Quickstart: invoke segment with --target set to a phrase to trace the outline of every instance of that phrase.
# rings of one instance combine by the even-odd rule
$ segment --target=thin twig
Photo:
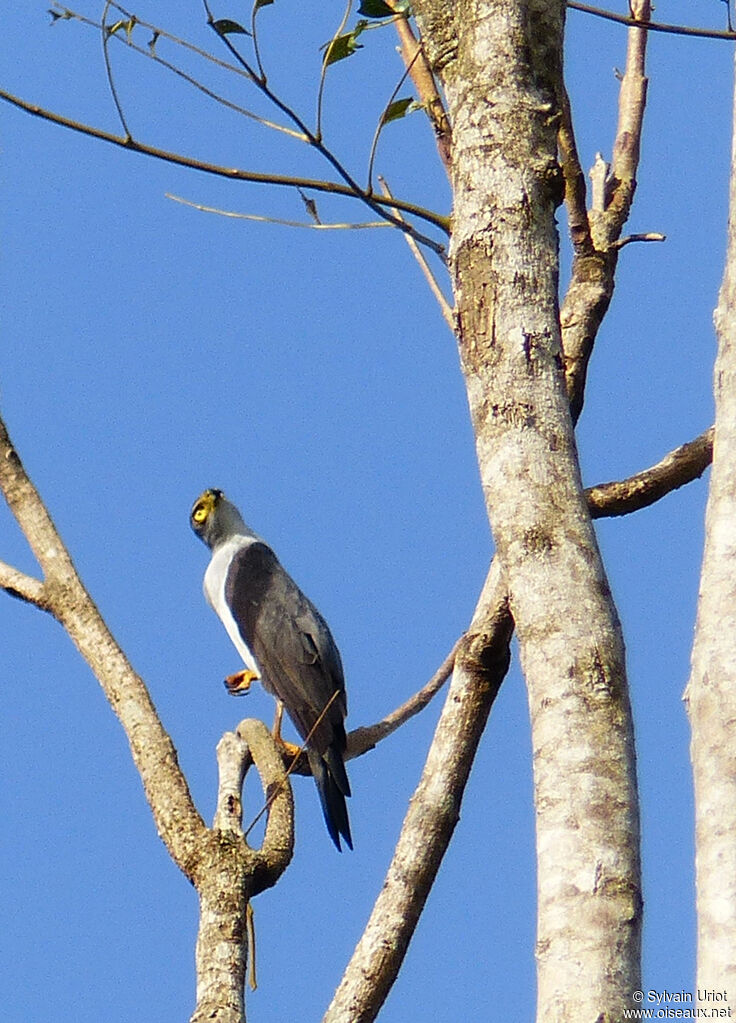
[[[100,28],[104,62],[109,88],[124,132],[127,138],[131,140],[132,136],[118,94],[113,75],[108,50],[109,32],[106,21],[109,8],[112,0],[106,0],[101,20]]]
[[[443,317],[450,330],[454,333],[455,327],[453,310],[444,295],[423,253],[408,233],[404,235],[411,251],[417,261],[438,304]],[[384,178],[379,175],[379,183],[384,194],[388,199],[392,198],[391,192]],[[397,216],[402,216],[397,209]]]
[[[404,703],[374,725],[356,728],[348,734],[346,759],[353,759],[375,748],[378,743],[392,733],[425,708],[442,688],[452,674],[458,649],[465,638],[463,634],[456,642],[437,670],[425,685]]]
[[[283,779],[273,787],[262,807],[253,819],[243,834],[246,839],[253,828],[260,819],[269,809],[283,788],[292,773],[297,773],[296,768],[307,748],[309,742],[335,700],[339,696],[341,691],[336,689],[327,702],[303,741],[295,753],[287,752],[290,760]]]
[[[623,15],[582,3],[577,0],[567,0],[567,8],[599,17],[631,27],[641,28],[647,31],[662,32],[703,38],[732,40],[736,39],[736,32],[732,31],[715,30],[671,24],[659,23]]]
[[[347,4],[341,21],[335,33],[326,48],[320,71],[320,76],[317,96],[316,115],[316,126],[315,137],[320,142],[322,138],[322,115],[323,97],[330,52],[336,40],[342,33],[347,23],[352,7],[352,0],[347,0]]]
[[[393,228],[386,220],[368,222],[321,223],[297,221],[252,214],[240,213],[193,202],[177,195],[166,192],[165,197],[172,200],[200,211],[231,218],[298,228],[314,230],[345,230],[360,229]]]
[[[254,53],[259,72],[260,80],[266,83],[267,77],[262,63],[258,41],[257,26],[257,13],[261,6],[257,0],[253,0],[251,15],[251,32],[252,36]]]
[[[228,62],[184,39],[173,34],[158,26],[140,19],[114,0],[111,0],[111,6],[128,19],[135,17],[137,25],[150,31],[157,37],[164,39],[193,53],[218,67],[245,78],[250,81],[251,76],[239,67]],[[77,20],[85,21],[89,20],[65,7],[54,0],[54,7]]]
[[[365,196],[358,190],[336,182],[253,172],[237,168],[229,168],[168,151],[85,124],[31,103],[0,88],[0,99],[32,115],[89,136],[129,150],[174,164],[232,180],[237,180],[288,187],[297,187],[352,198],[365,200]],[[381,196],[370,196],[372,207],[389,206],[424,220],[448,233],[448,221],[446,217],[403,200],[394,200],[390,202]],[[417,233],[413,228],[409,227],[411,233],[444,259],[444,246]],[[402,229],[406,231],[407,225],[403,224]],[[394,217],[387,222],[393,223]]]
[[[162,57],[149,47],[143,47],[136,44],[131,37],[115,32],[112,37],[140,55],[152,60],[189,84],[217,103],[268,128],[285,134],[302,142],[309,142],[303,133],[262,117],[222,96],[209,88],[196,78]],[[188,48],[202,56],[207,57],[206,53],[175,37],[167,35],[162,31],[143,22],[137,21],[137,25],[153,31],[177,44]],[[76,12],[63,8],[69,18],[87,26],[100,30],[100,23]],[[217,65],[246,76],[242,70],[233,65],[212,58]],[[111,2],[111,6],[122,12],[119,6]]]
[[[385,126],[385,118],[400,89],[406,80],[410,73],[411,65],[408,65],[395,87],[379,118],[372,141],[369,155],[367,179],[367,187],[368,191],[373,191],[373,169],[378,142],[383,129]],[[420,51],[418,49],[414,59],[418,57]]]
[[[246,925],[248,941],[249,960],[248,979],[248,983],[251,991],[257,990],[256,938],[254,916],[254,912],[251,901],[249,899],[246,909]]]
[[[424,244],[437,253],[442,261],[446,263],[445,248],[419,232],[404,220],[388,213],[376,199],[373,193],[364,191],[342,163],[322,141],[319,124],[316,133],[311,131],[299,114],[270,89],[266,82],[260,79],[252,67],[242,56],[227,34],[220,33],[217,29],[208,0],[202,0],[208,24],[233,56],[249,74],[254,85],[283,113],[304,133],[308,141],[333,168],[348,187],[353,195],[382,217],[405,233],[411,234],[418,243]],[[449,221],[445,218],[445,230],[449,235]]]

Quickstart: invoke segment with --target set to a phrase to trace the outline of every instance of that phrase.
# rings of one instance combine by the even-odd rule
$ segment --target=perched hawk
[[[255,679],[261,679],[263,685],[285,709],[306,745],[308,759],[317,787],[328,832],[339,851],[341,836],[352,850],[352,842],[345,798],[351,795],[344,763],[346,740],[344,721],[347,707],[341,657],[325,620],[280,564],[272,549],[246,525],[237,509],[220,490],[208,489],[195,501],[190,519],[193,530],[213,552],[204,579],[205,596],[220,618],[247,668],[225,682],[232,693],[243,693]]]

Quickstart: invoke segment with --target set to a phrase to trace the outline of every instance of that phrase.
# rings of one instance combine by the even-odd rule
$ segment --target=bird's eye
[[[201,524],[206,520],[208,513],[208,507],[204,502],[195,507],[192,513],[192,520],[197,524]]]

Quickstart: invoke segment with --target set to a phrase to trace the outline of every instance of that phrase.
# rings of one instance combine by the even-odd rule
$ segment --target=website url
[[[667,1008],[652,1009],[642,1008],[623,1010],[623,1018],[634,1020],[679,1019],[731,1018],[731,1011],[730,1007],[717,1008],[713,1007],[705,1008],[694,1007],[688,1008]]]

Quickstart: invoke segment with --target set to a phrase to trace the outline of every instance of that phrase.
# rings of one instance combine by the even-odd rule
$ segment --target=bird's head
[[[198,497],[191,510],[190,523],[195,533],[211,548],[235,535],[251,535],[251,531],[245,524],[237,508],[228,500],[220,489],[207,489]]]

